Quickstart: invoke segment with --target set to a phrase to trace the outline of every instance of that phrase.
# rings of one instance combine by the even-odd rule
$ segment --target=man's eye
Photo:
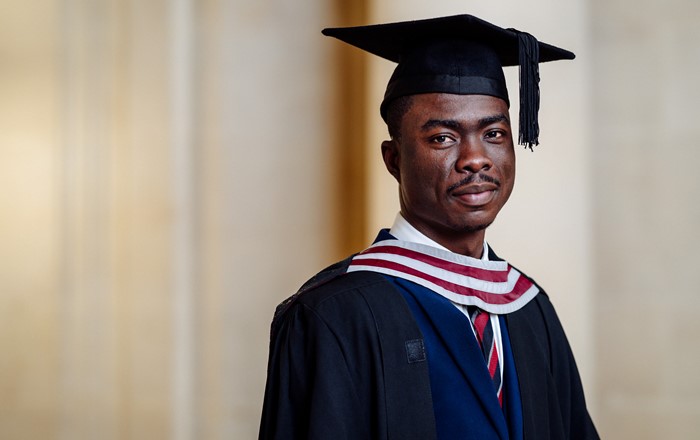
[[[453,141],[453,140],[450,136],[444,135],[439,135],[432,138],[432,141],[439,144],[443,144],[448,143]]]
[[[496,139],[500,138],[503,134],[503,133],[497,130],[491,130],[486,133],[485,137],[491,139]]]

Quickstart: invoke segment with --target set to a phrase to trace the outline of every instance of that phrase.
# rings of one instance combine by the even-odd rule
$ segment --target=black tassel
[[[520,86],[520,100],[519,133],[518,143],[533,150],[533,146],[539,145],[538,139],[539,135],[538,113],[540,105],[539,74],[539,44],[535,37],[527,33],[514,30],[518,36],[519,56]]]

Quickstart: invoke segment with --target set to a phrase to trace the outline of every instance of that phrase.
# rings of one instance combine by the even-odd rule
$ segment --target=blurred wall
[[[179,439],[256,438],[264,382],[269,324],[274,307],[315,271],[372,239],[377,228],[390,224],[398,207],[395,184],[383,169],[378,146],[387,135],[377,110],[392,66],[319,36],[320,28],[468,12],[575,51],[577,60],[542,65],[541,145],[534,152],[519,150],[517,190],[487,237],[497,251],[537,279],[551,295],[574,347],[595,419],[604,438],[679,439],[700,437],[700,384],[693,373],[699,368],[697,276],[700,182],[695,173],[700,69],[698,7],[690,0],[630,3],[622,0],[536,0],[525,2],[308,1],[303,2],[214,0],[48,0],[41,3],[6,0],[0,8],[0,350],[0,439]],[[517,94],[517,69],[508,69],[510,95]]]
[[[691,1],[637,2],[613,1],[592,1],[591,41],[595,49],[591,73],[593,97],[591,139],[593,187],[594,253],[597,326],[595,345],[598,362],[599,421],[602,430],[611,438],[656,439],[700,439],[700,344],[700,298],[700,235],[696,232],[700,221],[700,180],[697,170],[700,159],[700,130],[698,106],[700,99],[700,3]]]

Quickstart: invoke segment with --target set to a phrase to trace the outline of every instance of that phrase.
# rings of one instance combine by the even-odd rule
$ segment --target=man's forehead
[[[423,113],[447,115],[455,115],[455,117],[470,117],[487,115],[502,114],[508,118],[508,105],[503,99],[487,95],[463,95],[444,93],[430,93],[428,94],[419,94],[411,96],[411,104],[410,111],[419,114]]]

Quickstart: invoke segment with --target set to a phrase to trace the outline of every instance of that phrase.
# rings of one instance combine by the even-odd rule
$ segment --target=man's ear
[[[398,142],[395,140],[387,140],[382,142],[381,147],[382,154],[385,165],[390,174],[397,180],[397,182],[401,183],[400,177],[399,156],[400,155]]]

